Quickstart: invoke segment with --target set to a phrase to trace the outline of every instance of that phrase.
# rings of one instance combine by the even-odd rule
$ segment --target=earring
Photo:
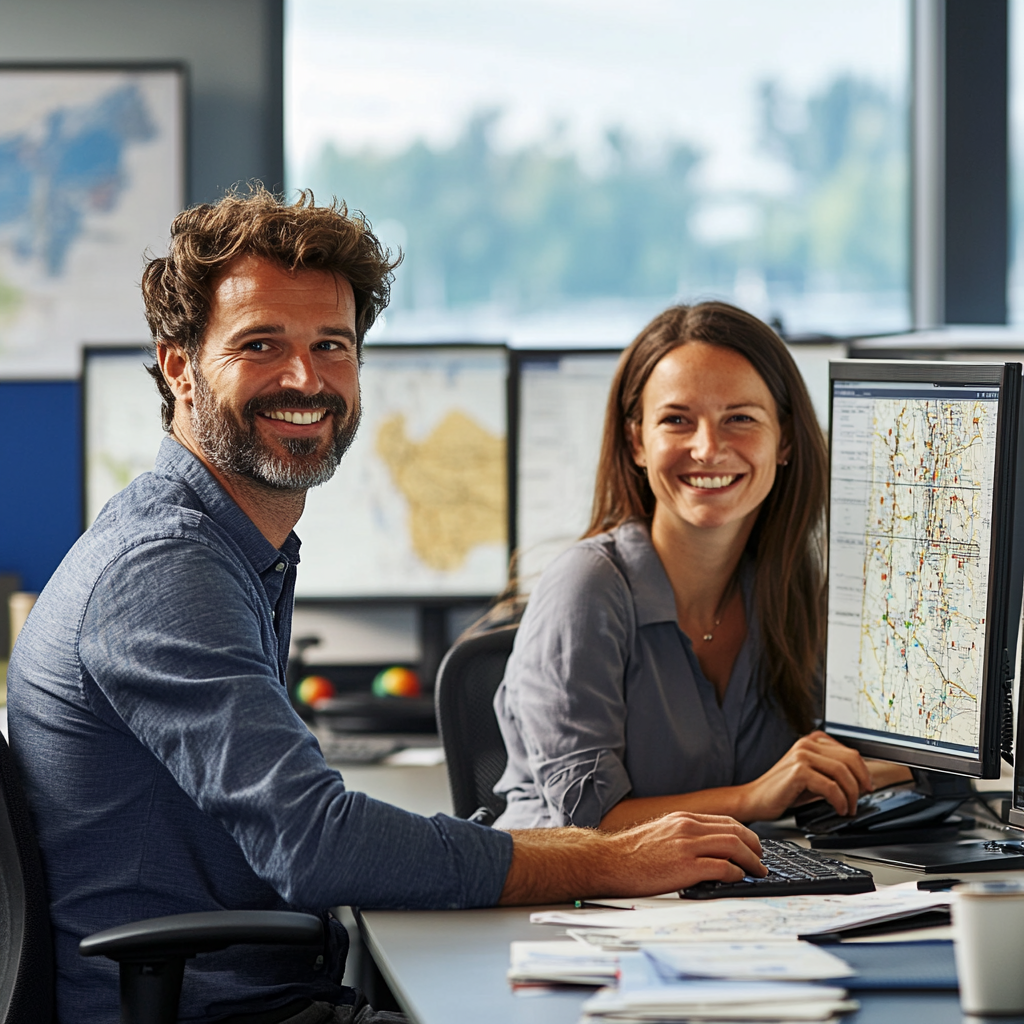
[[[788,459],[784,459],[778,464],[781,466],[788,466],[789,462],[789,460]]]

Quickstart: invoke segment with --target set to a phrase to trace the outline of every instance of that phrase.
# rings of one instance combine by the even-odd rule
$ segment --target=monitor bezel
[[[981,701],[979,747],[977,756],[967,756],[938,749],[933,751],[833,732],[837,739],[863,754],[926,769],[945,771],[977,778],[998,778],[1000,773],[1000,741],[1004,687],[1006,683],[1011,572],[1017,529],[1014,519],[1017,479],[1021,363],[996,364],[855,359],[829,362],[829,517],[831,512],[832,423],[836,381],[885,381],[913,383],[990,386],[999,388],[990,546],[990,574],[986,608],[986,634]],[[823,672],[822,713],[827,685],[827,674]],[[1012,620],[1015,644],[1017,619]],[[827,660],[828,624],[826,616],[826,656]],[[823,719],[823,729],[830,731],[827,719]]]

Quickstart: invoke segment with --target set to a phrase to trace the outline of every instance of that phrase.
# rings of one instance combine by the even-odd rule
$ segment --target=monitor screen
[[[870,754],[911,764],[981,776],[998,774],[998,749],[1007,648],[1015,642],[1017,618],[1008,614],[1008,586],[1017,445],[1018,364],[1003,366],[852,361],[831,364],[831,399],[828,620],[824,717],[827,731]],[[1007,638],[1008,618],[1012,620],[1013,638]]]
[[[310,491],[297,531],[303,542],[296,597],[314,599],[493,597],[506,588],[508,572],[508,354],[502,345],[367,345],[361,374],[362,418],[358,434],[331,481]]]
[[[606,406],[611,382],[620,356],[620,350],[528,351],[513,352],[515,468],[515,525],[516,569],[521,591],[527,592],[548,563],[580,537],[589,523]]]
[[[296,597],[335,600],[378,598],[492,597],[505,589],[508,569],[507,353],[503,346],[447,345],[367,346],[360,376],[363,413],[359,433],[331,481],[308,492],[305,510],[296,529],[303,542]],[[162,437],[159,395],[144,366],[153,359],[150,347],[97,348],[85,350],[84,381],[86,526],[92,522],[106,501],[141,473],[153,468]]]
[[[161,421],[161,400],[155,384],[144,368],[153,361],[153,348],[139,345],[130,347],[86,348],[83,355],[84,477],[85,498],[84,509],[85,527],[90,526],[106,502],[139,475],[153,468],[157,451],[164,436]]]

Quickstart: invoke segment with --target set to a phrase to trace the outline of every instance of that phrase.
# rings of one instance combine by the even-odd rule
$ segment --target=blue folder
[[[841,984],[850,990],[888,989],[895,990],[923,989],[956,990],[958,986],[952,941],[932,940],[928,941],[904,942],[830,944],[823,948],[845,961],[859,973],[854,977],[841,979]]]

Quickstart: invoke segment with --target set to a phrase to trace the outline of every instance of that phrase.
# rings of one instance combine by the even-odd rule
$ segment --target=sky
[[[654,153],[667,142],[681,138],[698,145],[706,156],[701,172],[715,188],[769,190],[785,188],[780,169],[757,148],[756,98],[759,82],[775,79],[798,101],[841,74],[854,73],[904,96],[909,72],[910,11],[907,0],[493,0],[288,0],[286,30],[286,126],[289,187],[301,187],[302,168],[328,140],[344,151],[397,152],[419,138],[438,148],[452,142],[473,112],[493,107],[504,111],[494,143],[513,148],[540,141],[575,151],[587,169],[599,174],[609,154],[602,135],[609,126],[620,126]]]

